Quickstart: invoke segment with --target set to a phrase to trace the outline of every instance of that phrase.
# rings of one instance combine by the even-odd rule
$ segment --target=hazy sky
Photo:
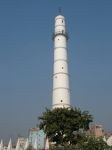
[[[62,13],[65,17],[70,39],[69,38],[68,47],[69,69],[70,76],[71,100],[72,105],[79,107],[83,110],[88,110],[94,117],[94,123],[103,124],[105,130],[112,130],[112,0],[17,0],[0,0],[0,138],[7,139],[10,137],[16,137],[19,135],[27,135],[29,128],[36,126],[38,117],[45,109],[45,107],[51,108],[52,98],[52,83],[53,61],[53,46],[52,35],[54,28],[54,17],[59,14],[58,9],[61,5],[62,9]]]

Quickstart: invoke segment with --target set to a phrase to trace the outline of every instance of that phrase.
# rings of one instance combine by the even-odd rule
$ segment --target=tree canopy
[[[79,140],[79,144],[78,142],[75,148],[77,150],[81,149],[82,150],[112,150],[112,147],[108,146],[106,142],[103,142],[105,141],[101,138],[96,138],[93,136],[89,136],[86,138],[86,142],[80,142]]]
[[[89,129],[89,125],[92,121],[92,117],[89,113],[88,111],[81,111],[80,109],[74,108],[56,108],[52,110],[46,109],[45,113],[44,111],[42,115],[42,116],[39,117],[40,123],[40,129],[43,129],[47,136],[50,140],[50,141],[55,143],[55,145],[62,145],[60,146],[68,145],[72,145],[76,144],[79,140],[83,140],[85,131],[86,131]]]

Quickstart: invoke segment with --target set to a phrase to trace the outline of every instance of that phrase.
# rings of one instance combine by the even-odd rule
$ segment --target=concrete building
[[[92,125],[91,128],[91,132],[96,138],[100,137],[104,137],[104,130],[102,125]]]
[[[29,145],[30,144],[35,148],[36,148],[35,145],[37,145],[37,149],[44,149],[45,148],[45,144],[46,136],[43,130],[41,130],[38,128],[32,128],[30,129],[29,130],[29,139],[28,137],[29,141]]]
[[[67,45],[68,35],[66,31],[65,23],[65,19],[64,16],[60,15],[59,15],[55,17],[55,27],[53,36],[54,46],[54,63],[53,80],[53,92],[52,103],[52,107],[53,109],[59,107],[66,107],[64,108],[70,107],[70,94],[69,81],[68,66],[67,49]]]

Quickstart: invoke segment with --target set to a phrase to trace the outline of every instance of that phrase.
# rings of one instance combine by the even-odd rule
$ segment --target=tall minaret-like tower
[[[68,35],[66,31],[65,24],[65,20],[64,16],[60,15],[59,15],[55,17],[55,30],[53,35],[54,47],[54,64],[53,81],[53,96],[52,105],[52,109],[57,108],[61,108],[65,107],[66,108],[70,107],[70,97],[69,80],[68,67],[67,50],[67,45]]]

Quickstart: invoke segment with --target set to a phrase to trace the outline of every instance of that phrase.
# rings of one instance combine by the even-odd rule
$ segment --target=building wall
[[[103,126],[101,125],[95,125],[91,126],[91,132],[96,138],[101,137],[105,136],[104,135],[104,133]]]
[[[46,136],[43,130],[39,130],[38,128],[33,128],[29,130],[29,143],[34,147],[36,141],[37,147],[37,149],[44,149],[45,145],[45,142]]]

